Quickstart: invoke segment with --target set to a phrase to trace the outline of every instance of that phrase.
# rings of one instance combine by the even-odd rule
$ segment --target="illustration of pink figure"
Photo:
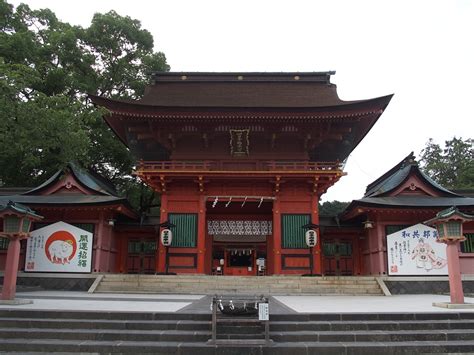
[[[412,259],[416,259],[416,264],[417,268],[423,268],[428,271],[434,268],[437,269],[443,268],[446,265],[447,261],[440,257],[436,256],[436,253],[428,242],[425,242],[423,238],[420,238],[418,243],[415,247],[412,252]]]

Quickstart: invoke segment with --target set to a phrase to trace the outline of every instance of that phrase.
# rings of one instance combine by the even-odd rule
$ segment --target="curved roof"
[[[446,197],[424,196],[388,196],[386,197],[366,197],[358,200],[354,200],[348,208],[353,208],[355,203],[358,206],[390,207],[418,208],[423,207],[427,208],[434,207],[449,207],[453,206],[466,207],[474,207],[474,198],[464,197],[460,196],[456,197]]]
[[[330,82],[330,76],[336,72],[331,71],[327,72],[301,72],[277,73],[265,72],[261,73],[237,72],[221,73],[187,72],[178,73],[174,72],[162,73],[156,73],[153,77],[153,85],[148,86],[144,96],[139,103],[155,106],[192,107],[245,107],[249,108],[266,107],[316,107],[335,106],[349,104],[354,101],[343,102],[338,96],[336,86]]]
[[[395,166],[373,182],[368,185],[364,197],[357,200],[353,200],[347,208],[341,214],[341,219],[350,219],[359,214],[364,212],[357,211],[358,207],[399,208],[409,209],[422,208],[444,208],[454,206],[474,208],[474,198],[467,197],[459,195],[441,186],[421,171],[415,159],[413,152],[412,152]],[[427,186],[428,186],[439,194],[438,196],[416,195],[398,195],[392,196],[391,193],[395,191],[406,181],[415,174]]]
[[[96,174],[92,172],[79,167],[77,164],[71,162],[67,164],[67,168],[82,185],[96,193],[103,195],[115,196],[116,198],[118,194],[113,186],[103,178]],[[62,169],[57,171],[54,175],[42,184],[35,188],[24,193],[24,195],[32,195],[37,194],[43,190],[47,187],[54,183],[61,177],[65,174],[65,171]]]
[[[408,178],[411,174],[415,174],[425,181],[425,183],[441,193],[444,196],[460,197],[461,196],[441,186],[420,170],[419,166],[415,159],[413,152],[411,153],[391,169],[376,180],[367,186],[364,198],[368,197],[385,196],[394,190]]]
[[[9,201],[34,206],[39,209],[43,206],[52,207],[106,206],[113,207],[119,205],[123,206],[119,212],[132,218],[138,217],[126,198],[120,197],[110,182],[94,172],[86,170],[73,163],[68,163],[67,168],[59,170],[50,178],[41,185],[22,194],[18,194],[6,196],[0,196],[0,204],[5,204]],[[72,174],[78,183],[91,192],[91,194],[40,194],[42,192],[62,178],[67,174]]]
[[[0,204],[10,200],[18,203],[30,205],[54,205],[58,206],[77,205],[107,205],[124,204],[129,207],[128,201],[124,198],[113,196],[82,195],[81,195],[15,195],[11,196],[0,196]]]
[[[144,97],[140,100],[116,100],[90,95],[88,96],[94,103],[111,111],[103,117],[113,131],[138,159],[151,160],[167,160],[173,154],[166,137],[176,135],[170,127],[199,125],[204,124],[210,130],[220,125],[237,125],[244,127],[256,124],[277,124],[279,129],[284,129],[283,125],[299,125],[302,134],[297,137],[306,150],[303,154],[312,161],[344,161],[370,130],[388,105],[393,95],[364,100],[344,101],[338,97],[336,86],[329,81],[333,72],[316,72],[304,73],[292,72],[290,73],[156,73],[152,84],[147,87]],[[314,130],[306,142],[303,136],[309,126]],[[264,129],[263,134],[272,135],[271,129]]]

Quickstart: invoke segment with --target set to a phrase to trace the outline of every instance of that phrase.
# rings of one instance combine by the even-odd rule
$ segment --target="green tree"
[[[435,181],[444,187],[451,189],[466,189],[474,188],[474,140],[470,138],[465,140],[454,137],[450,140],[445,141],[445,146],[443,147],[436,143],[430,138],[425,147],[420,154],[420,166],[423,172],[429,176]]]
[[[144,89],[152,72],[169,70],[164,53],[154,51],[153,37],[147,30],[142,29],[139,21],[118,15],[115,11],[104,14],[95,14],[89,27],[84,28],[59,21],[53,12],[47,9],[33,10],[23,3],[15,8],[4,0],[0,0],[0,148],[2,152],[0,163],[0,186],[33,186],[39,184],[70,161],[75,161],[106,176],[125,189],[141,191],[130,184],[136,182],[131,176],[134,160],[127,148],[117,140],[102,118],[102,112],[94,107],[86,98],[89,93],[113,98],[138,99],[143,95]]]
[[[323,216],[335,216],[339,214],[344,211],[346,207],[351,203],[349,202],[343,202],[335,200],[333,201],[327,201],[321,204],[319,204],[319,214]]]

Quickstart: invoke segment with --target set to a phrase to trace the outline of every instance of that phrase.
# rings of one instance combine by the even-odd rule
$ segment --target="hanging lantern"
[[[308,247],[312,247],[316,246],[317,242],[317,233],[315,230],[311,229],[305,233],[305,240]]]

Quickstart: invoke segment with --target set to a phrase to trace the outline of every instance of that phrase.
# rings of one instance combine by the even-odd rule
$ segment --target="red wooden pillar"
[[[313,258],[313,273],[318,274],[322,274],[322,256],[321,254],[322,242],[320,230],[318,232],[318,240],[316,246],[312,248],[313,254],[311,257]],[[319,225],[319,217],[318,204],[319,200],[318,195],[314,193],[311,199],[311,222],[315,224]]]
[[[446,252],[447,256],[448,270],[450,290],[450,299],[452,304],[464,304],[464,297],[460,267],[459,256],[459,249],[460,239],[453,241],[446,241]]]
[[[377,236],[377,228],[369,228],[365,229],[367,241],[367,249],[368,255],[367,253],[368,267],[368,274],[373,275],[378,272],[378,258],[377,247],[378,243]],[[367,220],[375,221],[375,220],[373,215],[367,214]]]
[[[198,224],[197,247],[197,273],[204,274],[205,266],[205,258],[208,253],[206,251],[206,239],[205,241],[206,235],[206,197],[200,194],[199,199],[199,205]]]
[[[165,273],[166,263],[166,249],[161,242],[161,238],[159,238],[156,259],[156,271],[161,273]],[[161,197],[160,224],[166,222],[168,218],[168,195],[164,192]]]
[[[376,270],[376,272],[381,275],[382,274],[386,274],[387,272],[386,268],[387,266],[385,262],[384,255],[384,245],[385,231],[385,227],[377,218],[376,222],[377,246],[377,250],[378,270]]]
[[[124,234],[120,233],[121,234],[117,234],[114,236],[118,239],[117,242],[117,249],[116,270],[121,273],[125,272],[127,271],[127,267],[126,262],[128,254],[128,241]]]
[[[212,273],[213,253],[213,238],[206,233],[206,237],[205,246],[206,250],[205,251],[205,266],[204,270],[205,274],[210,274]]]
[[[9,243],[7,252],[7,256],[4,274],[4,279],[1,300],[13,300],[15,296],[16,290],[16,285],[20,253],[20,237],[9,237]]]
[[[101,266],[102,250],[101,250],[104,237],[104,223],[105,223],[103,210],[99,214],[99,219],[97,228],[97,232],[95,238],[95,249],[94,268],[93,272],[100,272],[101,270]]]
[[[113,226],[111,226],[108,222],[109,221],[103,221],[108,223],[105,224],[104,232],[107,237],[102,242],[107,244],[107,249],[105,252],[104,257],[105,261],[103,271],[105,272],[109,272],[114,271],[113,269],[114,265],[112,264],[112,260],[113,238]],[[112,219],[112,216],[110,216],[106,219]]]
[[[353,275],[361,275],[361,252],[362,244],[360,240],[360,237],[358,233],[353,233],[353,240],[352,238],[353,244],[353,256],[352,254],[353,260]]]
[[[281,262],[281,220],[280,205],[281,205],[280,201],[277,196],[273,203],[273,251],[272,249],[273,255],[269,256],[273,258],[273,274],[281,274],[282,269]]]
[[[377,239],[377,229],[375,228],[370,228],[372,229],[367,229],[367,235],[369,246],[369,254],[370,270],[370,274],[372,275],[376,274],[378,270]]]

